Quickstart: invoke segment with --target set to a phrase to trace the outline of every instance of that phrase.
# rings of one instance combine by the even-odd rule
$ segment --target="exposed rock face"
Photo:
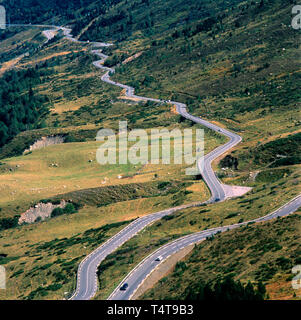
[[[252,188],[250,187],[238,186],[226,185],[224,184],[222,185],[227,199],[232,198],[238,197],[243,195],[248,192],[252,190]]]
[[[136,59],[142,55],[143,54],[143,50],[142,52],[139,52],[132,56],[126,59],[122,62],[122,64],[126,64]]]
[[[26,213],[21,214],[21,218],[20,216],[18,223],[20,225],[24,223],[33,223],[40,217],[41,220],[45,220],[45,219],[50,217],[52,212],[54,209],[59,207],[63,209],[66,205],[66,203],[63,199],[59,205],[55,205],[51,203],[39,203],[25,212]]]
[[[59,136],[53,136],[43,137],[39,140],[34,143],[30,148],[24,151],[25,153],[31,151],[47,147],[47,146],[52,145],[64,143],[64,138],[65,137],[57,135]]]

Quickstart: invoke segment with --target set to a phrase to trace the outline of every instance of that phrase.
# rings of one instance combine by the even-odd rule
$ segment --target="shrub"
[[[77,206],[76,206],[72,203],[67,203],[65,207],[63,209],[59,207],[54,209],[51,214],[52,217],[61,216],[59,215],[68,214],[72,214],[77,212]]]
[[[158,185],[158,189],[160,189],[161,190],[166,188],[170,186],[171,184],[172,183],[165,181],[167,182],[160,182]]]
[[[54,217],[59,216],[63,214],[64,214],[64,212],[62,208],[56,208],[52,211],[51,216]]]
[[[189,287],[186,291],[186,295],[185,299],[193,300],[226,301],[251,300],[256,301],[263,300],[266,293],[265,286],[260,282],[259,282],[256,290],[250,282],[244,285],[239,281],[235,281],[232,277],[228,276],[223,280],[218,280],[213,286],[209,283],[200,283],[194,288]]]
[[[17,215],[12,218],[6,218],[0,219],[0,231],[16,227],[18,224],[18,222],[19,216]]]
[[[231,213],[225,217],[225,219],[229,219],[237,216],[239,214],[237,213]]]
[[[68,203],[63,210],[63,213],[70,214],[76,213],[76,210],[73,204],[72,203]]]

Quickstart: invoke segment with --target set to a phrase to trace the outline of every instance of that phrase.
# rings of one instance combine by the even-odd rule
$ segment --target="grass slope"
[[[300,234],[301,218],[300,213],[286,218],[278,219],[263,224],[251,225],[217,235],[212,239],[204,241],[194,248],[191,254],[182,261],[178,263],[172,272],[166,277],[160,280],[158,284],[152,289],[141,297],[143,299],[185,299],[189,289],[196,289],[197,283],[202,282],[216,283],[217,279],[221,279],[231,275],[236,279],[245,283],[250,281],[256,284],[261,281],[265,284],[269,299],[295,299],[298,292],[291,287],[291,282],[293,275],[291,271],[292,267],[300,263]]]
[[[295,31],[290,28],[292,1],[201,1],[140,1],[134,0],[106,2],[110,7],[103,11],[99,1],[87,0],[81,9],[71,1],[65,8],[58,6],[55,12],[58,23],[68,22],[83,40],[114,40],[114,46],[105,51],[112,56],[108,63],[116,66],[115,80],[133,85],[139,94],[186,102],[193,113],[239,133],[244,141],[230,153],[238,159],[238,168],[220,168],[217,160],[213,165],[224,183],[252,186],[253,190],[244,197],[201,208],[184,210],[151,226],[128,242],[101,265],[99,276],[101,288],[97,298],[106,298],[123,277],[145,256],[166,242],[186,234],[208,228],[247,220],[267,214],[288,201],[298,193],[299,174],[298,141],[301,124],[297,117],[300,81],[299,48]],[[59,217],[30,226],[19,227],[1,232],[0,241],[10,281],[4,299],[62,298],[65,291],[71,292],[74,287],[75,271],[81,258],[120,229],[122,225],[104,226],[108,224],[129,221],[139,216],[183,203],[205,200],[210,196],[203,181],[193,181],[184,174],[184,166],[165,165],[127,166],[98,166],[94,158],[99,144],[93,140],[99,128],[118,128],[118,120],[128,120],[130,128],[175,127],[188,128],[191,124],[173,113],[169,106],[149,103],[143,104],[118,99],[123,95],[118,88],[103,83],[100,79],[101,73],[90,64],[96,58],[88,54],[89,47],[56,38],[39,51],[38,46],[44,39],[36,32],[19,30],[1,33],[0,62],[4,68],[17,62],[16,68],[25,69],[38,65],[52,71],[34,89],[50,98],[52,112],[44,118],[45,128],[21,133],[1,149],[0,181],[0,217],[11,217],[24,211],[41,199],[56,197],[63,194],[80,199],[87,192],[89,201],[75,215]],[[182,188],[173,194],[158,194],[153,197],[144,197],[149,188],[144,188],[142,198],[115,197],[106,207],[96,207],[100,203],[91,189],[106,185],[120,191],[132,184],[145,186],[159,181],[188,182],[191,186]],[[37,139],[52,134],[63,134],[68,143],[22,155],[23,151]],[[42,8],[45,3],[26,11],[19,21],[49,21],[50,14]],[[226,141],[220,136],[205,129],[206,153]],[[13,59],[28,50],[31,54],[18,62]],[[105,187],[98,193],[112,200]],[[268,284],[272,286],[276,278],[272,278]],[[281,248],[278,255],[286,256]],[[84,234],[92,228],[99,229]],[[126,58],[129,63],[120,64]],[[258,255],[259,246],[254,252]],[[52,7],[56,2],[50,1]]]

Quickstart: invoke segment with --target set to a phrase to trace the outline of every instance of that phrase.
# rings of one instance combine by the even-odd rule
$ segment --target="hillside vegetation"
[[[106,299],[113,290],[132,269],[144,258],[166,243],[189,234],[216,227],[249,221],[272,212],[299,194],[299,190],[296,187],[296,182],[300,177],[300,173],[292,173],[287,176],[279,176],[275,179],[268,178],[264,183],[261,181],[253,183],[254,188],[247,195],[216,204],[207,205],[197,208],[190,208],[179,211],[170,216],[166,216],[159,221],[148,227],[130,240],[106,258],[99,267],[99,283],[101,283],[100,290],[96,298],[99,299]],[[296,229],[288,229],[287,235],[293,239],[299,239],[300,232],[295,231],[300,229],[300,224],[297,219],[295,226]],[[220,268],[222,277],[224,268],[224,262],[219,263],[218,258],[216,264],[216,268]],[[256,254],[261,255],[261,248],[255,247]],[[175,194],[175,200],[181,198],[181,193]],[[284,253],[279,246],[279,255]],[[236,234],[238,234],[243,229],[239,229]],[[228,264],[233,262],[230,258]],[[237,276],[234,271],[232,276]],[[230,239],[234,233],[231,233]]]
[[[41,82],[40,75],[47,76],[47,70],[38,70],[37,68],[19,72],[11,71],[5,74],[0,80],[0,148],[20,132],[43,126],[42,118],[50,111],[47,106],[48,98],[46,97],[35,94],[32,88],[33,85]]]
[[[105,64],[116,69],[113,79],[133,86],[139,95],[186,103],[190,112],[239,134],[244,140],[226,155],[214,162],[213,167],[224,184],[248,186],[254,188],[242,197],[201,207],[182,210],[151,225],[106,258],[98,269],[100,288],[95,299],[105,299],[125,276],[143,258],[162,245],[179,237],[213,227],[251,220],[269,213],[299,194],[300,172],[300,124],[298,102],[300,98],[300,47],[296,31],[291,28],[291,9],[294,2],[289,0],[232,1],[154,0],[95,0],[67,1],[1,0],[0,4],[5,5],[11,22],[68,25],[73,29],[73,34],[84,41],[111,41],[114,45],[102,51],[110,56]],[[102,73],[91,64],[97,58],[90,53],[91,43],[78,44],[69,41],[60,34],[46,44],[40,29],[12,27],[0,32],[0,233],[0,264],[5,266],[9,280],[7,291],[0,293],[0,299],[60,299],[68,297],[75,288],[76,270],[81,259],[136,218],[177,205],[208,200],[210,194],[201,177],[185,177],[185,165],[99,165],[95,158],[99,142],[94,140],[99,129],[110,128],[117,132],[119,120],[127,120],[129,129],[174,128],[201,128],[176,114],[172,106],[158,103],[140,103],[126,99],[120,89],[100,81]],[[289,299],[294,298],[289,282],[291,265],[299,263],[300,239],[300,214],[261,225],[252,225],[219,235],[197,246],[188,260],[178,263],[173,274],[162,280],[145,298],[202,298],[205,290],[210,297],[230,286],[240,294],[254,298]],[[31,225],[17,226],[19,215],[41,201],[57,201],[61,199],[72,201],[78,211],[72,214],[57,211],[52,218]],[[65,143],[23,153],[35,142],[43,137],[61,135]],[[226,138],[205,128],[205,153],[226,142]],[[260,282],[266,285],[266,295]]]
[[[255,284],[262,283],[266,285],[267,297],[271,299],[293,299],[298,294],[291,286],[291,280],[293,276],[291,272],[292,267],[300,263],[300,229],[301,217],[299,213],[292,216],[258,225],[251,225],[217,235],[204,241],[194,248],[191,254],[182,261],[178,262],[173,271],[166,277],[160,280],[155,287],[143,295],[143,299],[181,299],[192,298],[200,292],[199,283],[207,283],[211,287],[219,281],[228,277],[232,277],[244,283],[250,281]]]

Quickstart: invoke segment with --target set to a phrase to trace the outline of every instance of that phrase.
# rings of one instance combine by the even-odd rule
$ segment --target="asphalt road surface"
[[[112,68],[103,67],[103,62],[109,57],[102,53],[100,48],[110,46],[111,44],[95,42],[90,42],[93,48],[91,52],[102,59],[93,62],[94,66],[105,71],[101,79],[105,82],[119,87],[125,89],[127,97],[132,97],[144,101],[152,101],[162,103],[169,103],[175,105],[179,114],[188,119],[226,136],[229,139],[227,143],[217,148],[198,161],[198,168],[211,192],[211,198],[207,201],[203,203],[194,203],[168,209],[142,217],[137,219],[87,256],[79,265],[77,276],[77,287],[75,292],[70,299],[75,300],[88,300],[94,297],[98,289],[97,276],[96,274],[98,265],[110,254],[147,226],[155,221],[160,219],[165,216],[186,208],[198,206],[205,203],[210,203],[225,200],[225,193],[222,184],[216,176],[211,166],[212,161],[236,145],[242,140],[240,136],[234,133],[188,113],[185,104],[172,101],[165,101],[151,98],[136,96],[132,87],[116,82],[110,79],[110,75],[116,71]],[[266,221],[281,216],[285,216],[297,210],[301,205],[301,196],[299,196],[287,204],[270,214],[255,220],[233,225],[215,228],[197,233],[181,238],[162,247],[146,258],[135,268],[131,272],[114,291],[109,298],[113,300],[128,300],[134,294],[141,284],[154,269],[168,257],[185,247],[192,244],[197,243],[214,234],[236,228],[251,222],[259,222]],[[57,31],[62,30],[65,37],[74,42],[83,43],[88,43],[79,41],[72,37],[70,28],[65,27],[61,27],[41,25],[35,25],[35,27],[50,27],[51,30],[42,31],[48,41],[53,38]],[[128,283],[129,287],[125,291],[121,291],[120,286],[124,283]],[[27,26],[34,27],[34,25],[9,25],[12,26]],[[158,256],[162,257],[159,262],[155,260]]]
[[[202,205],[199,203],[169,209],[140,218],[123,230],[116,236],[95,251],[80,265],[78,275],[78,284],[77,291],[72,299],[79,300],[91,299],[96,294],[97,288],[97,279],[96,275],[97,267],[105,258],[109,254],[114,251],[120,246],[148,225],[164,216],[185,208]],[[108,299],[117,300],[128,300],[134,294],[141,284],[156,267],[171,255],[185,247],[198,242],[218,232],[222,232],[250,223],[245,221],[245,223],[217,228],[190,235],[168,244],[144,260],[124,279],[111,295]],[[222,184],[216,176],[211,165],[214,160],[236,145],[241,142],[242,138],[236,134],[202,119],[194,116],[188,113],[185,104],[173,101],[169,101],[168,103],[175,105],[179,114],[188,119],[194,122],[205,126],[212,130],[224,135],[229,139],[227,143],[217,148],[198,161],[198,167],[211,192],[211,198],[206,203],[221,201],[225,199],[225,193]],[[101,58],[100,60],[93,62],[93,65],[107,72],[100,78],[106,83],[117,86],[125,90],[127,96],[138,99],[142,101],[150,101],[162,103],[166,103],[166,101],[150,98],[138,96],[134,94],[134,88],[114,81],[110,79],[110,75],[114,74],[115,70],[112,68],[104,67],[103,63],[108,57],[99,50],[92,50],[93,53]],[[255,220],[253,222],[265,221],[280,216],[284,216],[293,212],[301,205],[301,197],[298,197],[288,204],[269,215]],[[128,282],[129,286],[125,291],[121,291],[119,287]],[[155,261],[158,256],[162,257],[161,261]]]
[[[108,241],[85,258],[81,263],[78,270],[77,287],[75,294],[70,298],[74,300],[85,300],[90,299],[96,294],[98,287],[96,274],[98,265],[111,253],[147,226],[155,221],[160,219],[165,216],[188,207],[199,206],[205,203],[194,203],[187,205],[168,209],[140,218],[132,223],[115,236]],[[217,148],[198,161],[198,168],[209,188],[211,192],[211,198],[206,203],[221,201],[225,199],[225,193],[221,183],[214,173],[211,167],[212,161],[228,150],[232,148],[241,141],[241,137],[238,135],[199,118],[192,116],[186,110],[186,105],[178,102],[171,101],[167,102],[176,106],[177,112],[187,119],[205,126],[228,137],[229,141],[224,145]],[[103,66],[104,61],[109,57],[102,53],[102,49],[92,49],[92,53],[100,57],[100,60],[94,61],[93,65],[98,68],[104,70],[105,72],[101,79],[106,83],[117,86],[125,90],[127,96],[143,101],[151,101],[161,103],[168,103],[162,100],[138,96],[134,94],[134,88],[114,81],[110,77],[116,70]],[[70,40],[80,42],[72,38],[70,29],[67,30],[65,34]],[[110,46],[110,44],[98,43],[91,43],[95,47]]]
[[[199,242],[220,232],[223,232],[240,227],[252,222],[261,222],[288,215],[296,211],[301,205],[301,194],[287,204],[270,214],[254,220],[242,223],[219,227],[207,230],[192,234],[176,240],[162,247],[147,257],[139,264],[127,275],[110,296],[108,300],[130,300],[142,283],[157,267],[169,257],[184,248],[190,245],[199,243]],[[120,290],[121,286],[125,283],[128,283],[128,288],[124,291]],[[160,262],[155,260],[160,256]]]

